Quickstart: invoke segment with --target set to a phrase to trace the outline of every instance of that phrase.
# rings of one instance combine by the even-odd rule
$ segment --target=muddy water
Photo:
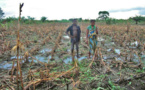
[[[143,64],[145,65],[145,55],[142,55],[141,58]]]
[[[103,37],[98,37],[97,40],[100,41],[104,41],[106,39],[101,38]]]
[[[72,62],[72,57],[67,57],[69,58],[64,59],[64,62],[67,64],[71,62]],[[77,59],[76,55],[75,58],[75,59],[79,61],[81,61],[85,59],[87,59],[87,57],[85,56],[83,56]]]
[[[138,41],[134,41],[136,42],[132,42],[131,45],[135,45],[137,48],[138,44]]]
[[[97,40],[100,41],[104,41],[106,39],[101,38],[103,37],[98,37]],[[70,39],[70,37],[68,36],[63,36],[64,39]],[[87,37],[81,37],[81,39],[85,38]]]
[[[6,62],[8,61],[3,61],[5,62],[0,63],[0,69],[11,69],[12,67],[12,62],[10,63]],[[15,65],[13,66],[16,66],[16,62]]]
[[[34,62],[37,63],[39,63],[36,61],[38,60],[45,63],[47,63],[49,58],[50,60],[51,58],[51,56],[45,57],[46,56],[37,55],[35,56],[34,56],[37,60],[35,60],[34,58]]]
[[[12,58],[11,56],[9,61],[4,61],[0,62],[0,69],[11,69],[12,67],[13,62],[11,61],[17,58],[16,56],[12,56]],[[19,59],[23,57],[21,56],[19,56]],[[16,66],[16,63],[13,65]]]
[[[136,49],[139,44],[138,41],[133,42],[126,44],[129,45],[129,48]]]
[[[120,53],[120,49],[114,49],[114,52],[118,54],[119,56],[121,52]]]
[[[45,49],[40,50],[40,53],[44,54],[50,52],[51,52],[52,49],[45,48]]]
[[[70,38],[69,36],[63,36],[63,38],[67,39],[71,39]]]
[[[51,59],[51,56],[46,57],[41,55],[35,55],[34,57],[35,57],[36,59],[33,59],[33,61],[34,63],[38,63],[38,61],[37,60],[39,60],[41,62],[47,63],[48,62],[48,59]],[[7,62],[7,61],[4,61],[4,62],[0,63],[0,69],[11,69],[12,68],[12,62]],[[64,59],[64,63],[68,64],[69,63],[72,62],[72,57],[68,57],[66,59]],[[86,59],[87,57],[83,56],[78,59],[78,61],[80,61]],[[31,62],[32,61],[32,58],[31,57],[29,57],[29,62]],[[55,60],[59,60],[59,58],[58,57],[54,57]],[[11,57],[11,59],[16,59],[16,57],[15,56]],[[14,66],[16,66],[16,62]],[[76,56],[75,59],[77,59]],[[36,60],[36,59],[38,59]]]
[[[41,61],[42,62],[47,63],[49,58],[50,60],[51,58],[51,56],[46,57],[44,54],[51,52],[52,49],[46,48],[43,49],[39,51],[41,53],[38,55],[33,56],[37,59],[36,61],[35,59],[33,60],[35,63],[39,63],[38,62],[37,60]],[[115,56],[116,60],[120,60],[122,61],[121,57],[118,57],[119,54],[120,56],[121,50],[119,49],[114,49],[114,53],[110,55],[104,55],[103,57],[104,61],[108,62],[107,61],[107,60],[114,59]],[[16,59],[16,56],[13,56],[9,59],[11,59],[11,61],[7,62],[8,61],[4,61],[0,63],[0,69],[11,69],[12,67],[12,60],[15,59]],[[68,63],[72,62],[72,57],[70,56],[65,59],[63,59],[64,63],[68,64]],[[79,62],[80,61],[88,58],[86,56],[82,56],[79,58],[75,57],[75,60],[76,58]],[[138,43],[136,40],[134,43],[133,41],[130,45],[130,47],[134,46],[135,49],[137,45],[138,47]],[[133,61],[139,63],[139,59],[137,55],[134,55]],[[145,66],[145,55],[143,55],[142,54],[141,59]],[[115,45],[115,43],[113,42],[109,42],[105,45],[110,46]],[[106,40],[101,37],[98,37],[98,41],[104,41]],[[61,59],[60,58],[56,56],[53,58],[57,61]],[[111,53],[112,49],[107,49],[106,51],[109,53]],[[63,38],[67,39],[71,39],[67,36],[63,36]],[[32,58],[29,57],[29,60],[31,63],[32,59]],[[67,51],[68,52],[70,52],[69,48]],[[20,55],[19,59],[22,58]],[[16,67],[16,62],[15,65]],[[40,55],[41,54],[43,55]]]
[[[139,58],[140,56],[140,58],[141,60],[144,65],[145,65],[145,55],[143,55],[139,56],[139,57],[135,54],[134,55],[133,62],[138,63],[140,63]]]

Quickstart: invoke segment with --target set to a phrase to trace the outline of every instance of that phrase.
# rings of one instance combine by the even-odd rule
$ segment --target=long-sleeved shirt
[[[81,31],[80,26],[77,26],[77,38],[76,39],[78,43],[80,41],[80,37]],[[69,28],[65,31],[68,32],[70,31],[70,35],[73,36],[73,25],[72,25],[69,27],[67,27]],[[71,37],[71,43],[73,39]]]

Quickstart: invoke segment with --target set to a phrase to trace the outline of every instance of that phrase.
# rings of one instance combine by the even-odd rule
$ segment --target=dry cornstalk
[[[92,65],[92,64],[94,61],[97,54],[97,50],[98,50],[96,47],[95,52],[93,58],[91,62],[88,67],[89,69]]]
[[[5,84],[7,84],[5,85],[9,87],[9,89],[14,90],[16,90],[5,81],[1,81]]]
[[[55,44],[51,52],[51,59],[53,59],[54,53],[57,48],[57,47],[61,40],[62,35],[62,31],[61,31],[58,36],[56,40]]]
[[[142,65],[143,64],[139,56],[137,51],[135,51],[135,52],[139,59],[140,65]]]
[[[23,82],[22,77],[22,73],[19,60],[19,52],[21,48],[23,48],[22,42],[21,44],[19,37],[20,38],[19,32],[20,28],[20,24],[21,16],[22,8],[24,4],[24,3],[21,4],[20,2],[19,9],[19,15],[18,24],[17,37],[17,42],[16,46],[14,46],[12,50],[15,51],[16,49],[17,53],[17,56],[16,54],[17,58],[17,67],[16,65],[17,73],[17,79],[16,77],[17,85],[17,89],[19,90],[19,78],[21,82],[21,86],[23,90]],[[13,77],[13,70],[15,70],[14,67],[14,63],[13,61],[13,65],[11,73],[12,71],[11,75],[12,73],[11,77]],[[20,77],[19,75],[20,72]],[[11,80],[12,80],[12,79],[11,78]]]
[[[39,79],[35,79],[35,81],[31,82],[33,81],[28,82],[30,83],[24,87],[24,90],[27,90],[30,86],[35,84],[35,85],[41,82],[46,81],[50,81],[55,80],[55,79],[63,76],[67,74],[71,71],[75,69],[75,67],[74,67],[69,70],[65,72],[61,73],[54,77],[47,78]]]

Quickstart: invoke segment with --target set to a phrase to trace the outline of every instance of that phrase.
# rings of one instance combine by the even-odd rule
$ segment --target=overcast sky
[[[0,6],[3,10],[5,13],[5,15],[6,17],[13,16],[17,17],[18,15],[19,2],[24,2],[24,5],[22,15],[23,16],[28,17],[26,16],[36,17],[34,18],[39,19],[43,16],[45,16],[50,20],[59,19],[57,20],[64,19],[74,18],[78,18],[82,17],[84,19],[94,19],[98,17],[98,12],[104,10],[109,11],[110,15],[110,17],[120,19],[126,19],[133,16],[140,15],[145,15],[145,0],[0,0]]]

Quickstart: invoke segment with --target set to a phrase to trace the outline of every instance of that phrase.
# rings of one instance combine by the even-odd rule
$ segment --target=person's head
[[[94,26],[95,24],[95,20],[90,20],[91,25]]]
[[[77,25],[77,19],[73,19],[73,21],[72,19],[73,25]]]

